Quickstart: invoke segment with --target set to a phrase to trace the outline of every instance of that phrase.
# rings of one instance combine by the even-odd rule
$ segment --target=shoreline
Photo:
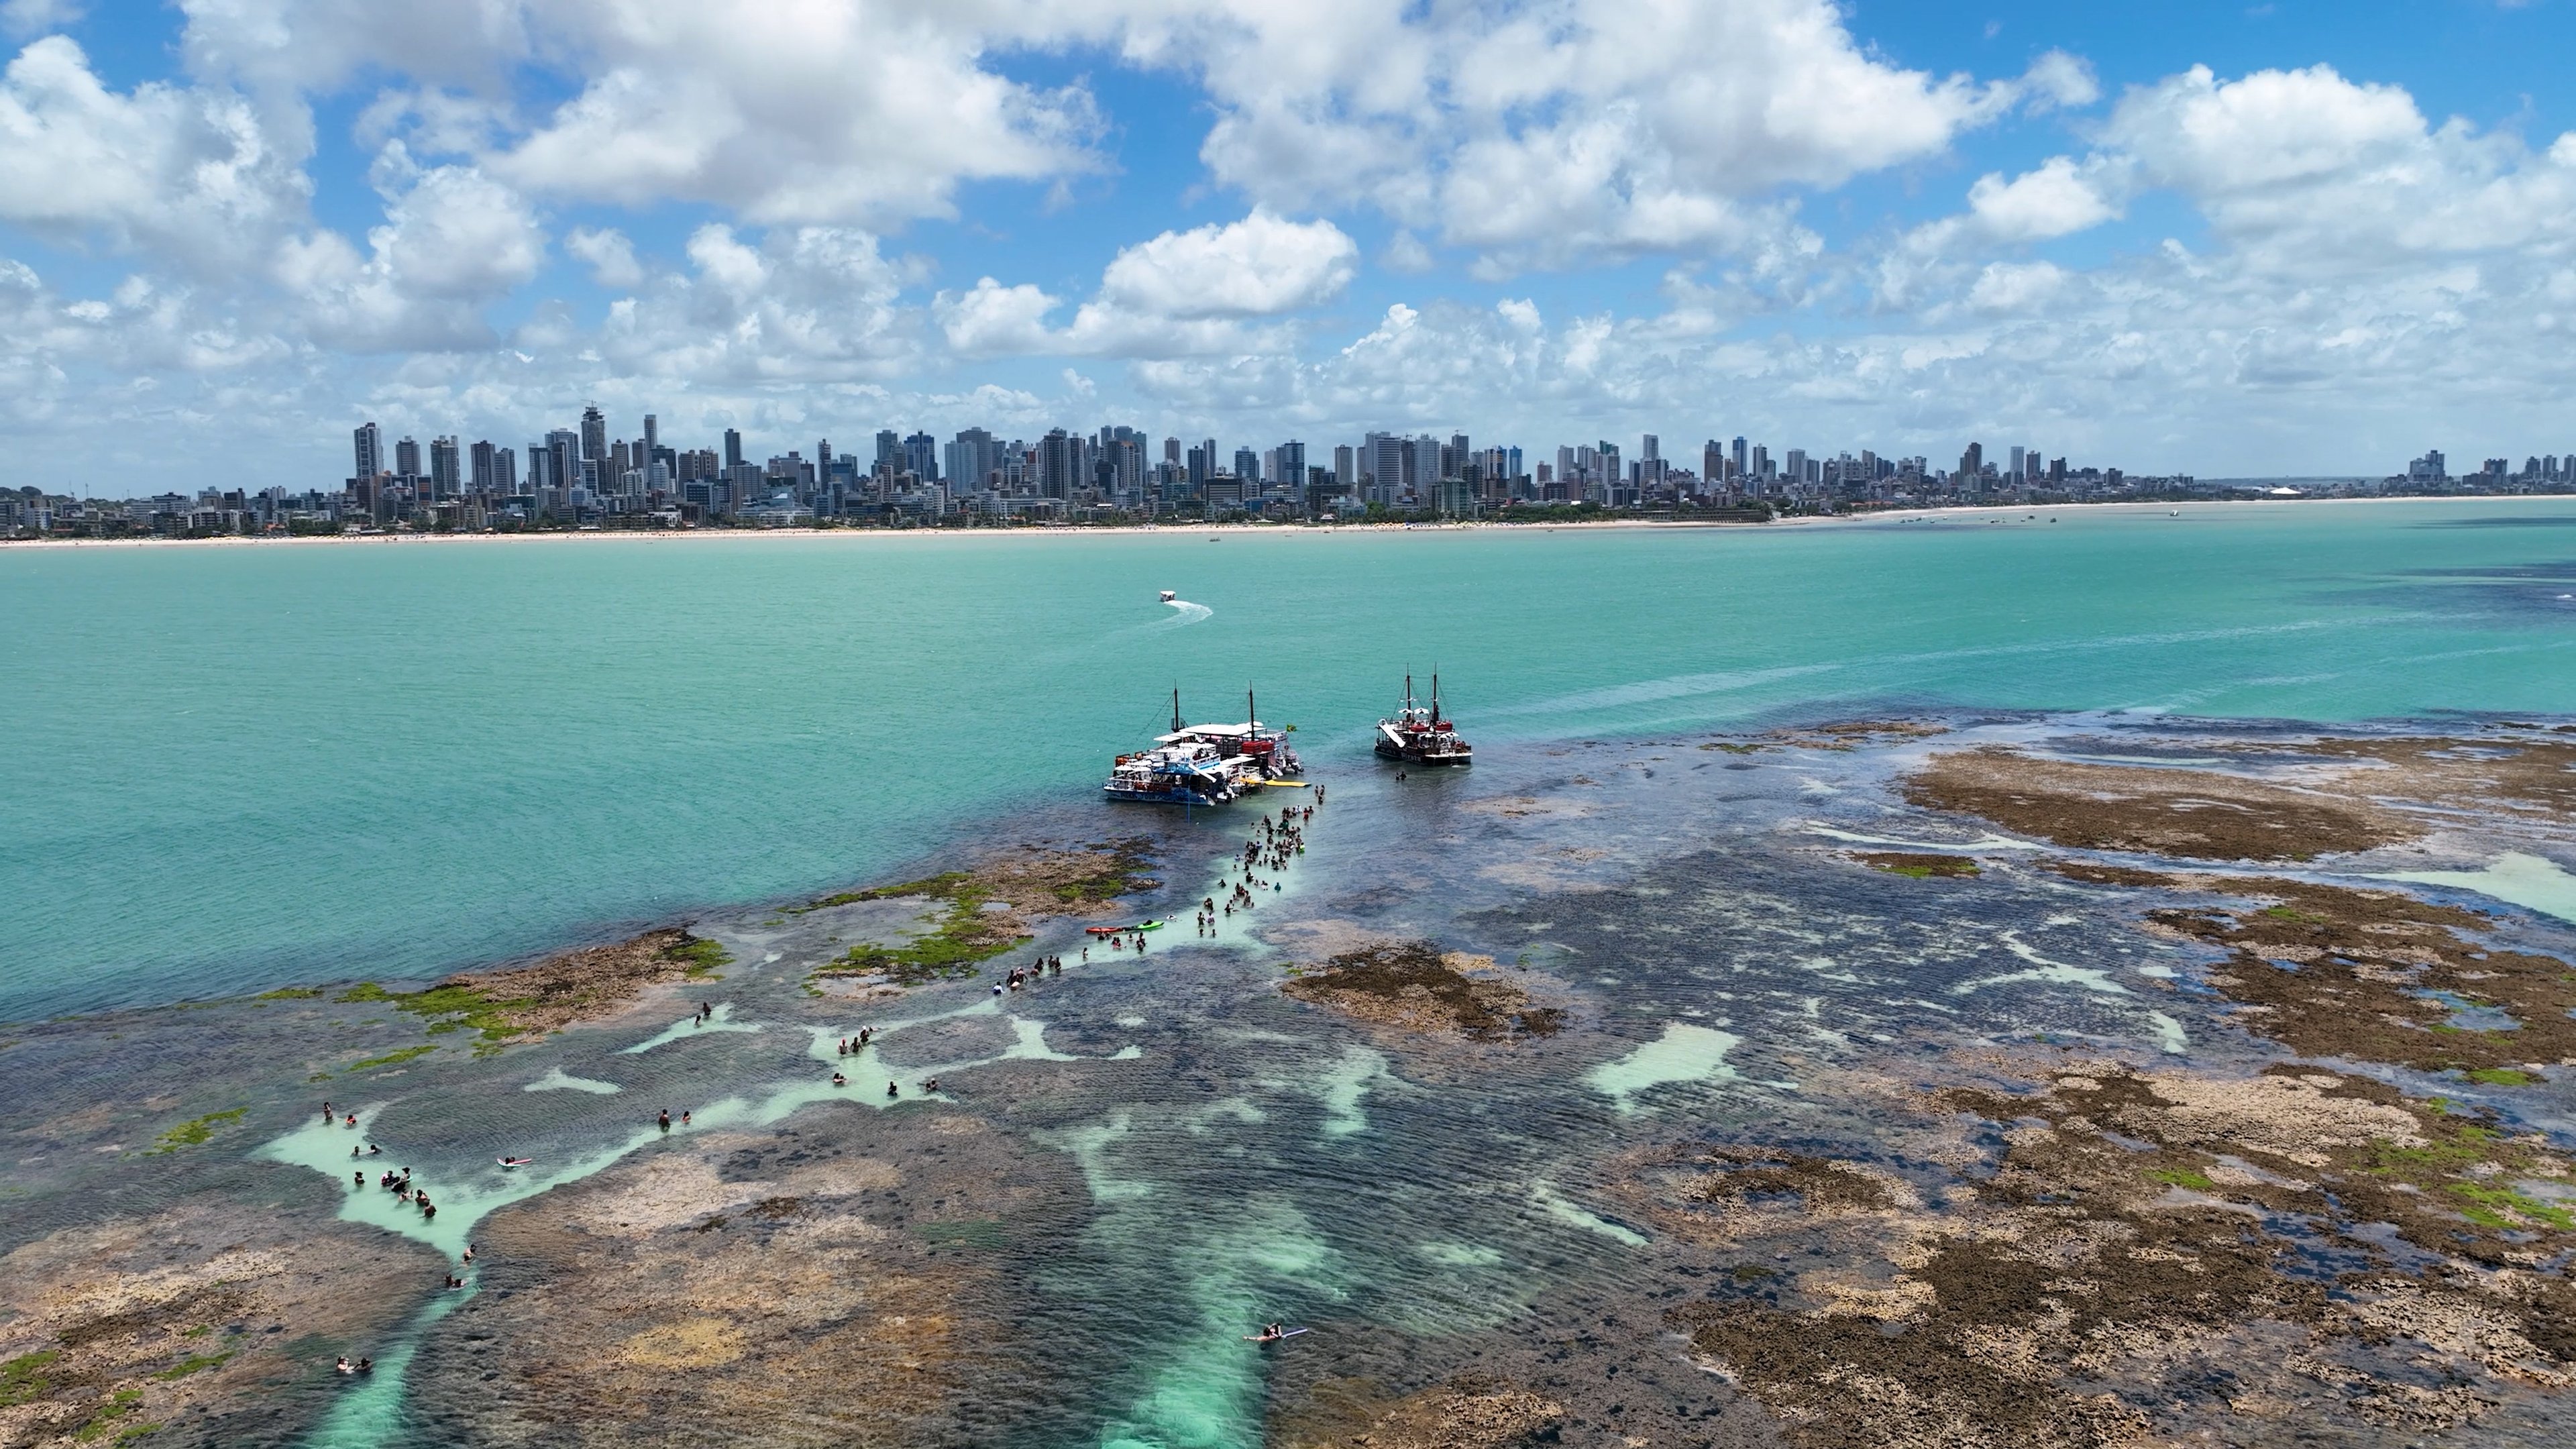
[[[735,539],[836,541],[1031,538],[1215,534],[1292,537],[1373,536],[1420,532],[1674,530],[1754,530],[1779,526],[1827,526],[2055,512],[2131,514],[2224,508],[2235,510],[2354,505],[2576,504],[2576,495],[2471,495],[2467,496],[2282,499],[2212,499],[2189,502],[2137,501],[1896,508],[1858,513],[1782,516],[1764,523],[1723,520],[1624,518],[1567,521],[1313,524],[1190,523],[946,529],[830,528],[708,528],[488,533],[432,533],[266,537],[62,539],[0,540],[0,552],[148,548],[237,548],[278,546],[581,542],[661,542]]]

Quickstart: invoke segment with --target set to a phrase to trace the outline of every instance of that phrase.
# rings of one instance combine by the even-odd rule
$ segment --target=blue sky
[[[1969,439],[2139,470],[2225,475],[2393,471],[2428,445],[2460,459],[2576,450],[2566,406],[2576,315],[2576,0],[1942,5],[1828,0],[923,0],[634,6],[611,0],[188,0],[176,5],[0,0],[0,407],[27,482],[108,492],[175,459],[204,484],[329,486],[355,423],[521,445],[597,398],[622,436],[649,410],[683,444],[742,426],[758,450],[979,424],[1022,436],[1112,422],[1260,447],[1294,436],[1324,448],[1374,428],[1467,433],[1532,449],[1652,431],[1685,460],[1706,436],[1952,459]]]

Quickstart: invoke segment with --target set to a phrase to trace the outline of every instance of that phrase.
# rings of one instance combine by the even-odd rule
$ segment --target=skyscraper
[[[1740,478],[1746,475],[1749,461],[1748,442],[1744,436],[1738,435],[1732,441],[1733,474]]]
[[[433,498],[453,499],[461,492],[460,452],[458,441],[453,435],[433,438],[430,451],[430,474]]]
[[[899,434],[891,429],[883,429],[876,433],[874,466],[881,467],[891,464],[899,468],[902,462],[902,448]]]
[[[603,414],[596,404],[585,405],[580,424],[581,458],[595,462],[605,462],[608,442]]]
[[[736,429],[729,427],[724,431],[724,466],[729,469],[744,463],[742,434]]]
[[[1059,499],[1068,497],[1073,486],[1077,461],[1075,444],[1064,429],[1056,427],[1043,436],[1037,447],[1038,475],[1038,490],[1044,497]]]
[[[647,458],[652,457],[659,447],[658,436],[657,415],[647,413],[643,419],[643,435]]]
[[[548,459],[548,485],[560,491],[586,485],[583,462],[579,454],[580,444],[579,434],[572,430],[557,429],[549,432],[545,440]]]
[[[939,479],[938,446],[934,437],[926,432],[917,432],[904,439],[904,459],[906,468],[926,484]]]
[[[406,435],[395,444],[395,474],[407,478],[417,478],[421,472],[421,458],[419,444]]]
[[[381,433],[376,423],[370,420],[354,430],[354,466],[353,477],[361,479],[371,478],[385,471]]]

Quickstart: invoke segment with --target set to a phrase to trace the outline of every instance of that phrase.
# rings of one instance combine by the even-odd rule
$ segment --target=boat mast
[[[1258,716],[1254,689],[1248,683],[1247,690],[1247,707],[1248,715],[1247,724],[1257,732]]]
[[[1177,688],[1175,686],[1172,697],[1173,705],[1172,729],[1173,733],[1179,733],[1183,728]]]
[[[1438,684],[1436,669],[1432,679],[1432,696],[1431,709],[1433,726],[1437,728],[1441,721],[1439,705]]]

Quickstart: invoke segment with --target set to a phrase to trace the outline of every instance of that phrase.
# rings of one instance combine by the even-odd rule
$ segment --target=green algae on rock
[[[946,904],[928,932],[897,944],[864,942],[808,974],[810,981],[871,977],[902,988],[976,976],[982,963],[1030,939],[1029,919],[1059,915],[1092,916],[1106,913],[1120,897],[1158,887],[1161,882],[1143,873],[1151,867],[1151,841],[1129,839],[1062,851],[1030,846],[988,857],[970,869],[956,870],[917,880],[834,894],[798,908],[799,914],[867,902],[915,899]]]
[[[2504,948],[2482,940],[2498,923],[2482,913],[2420,900],[2402,893],[2266,877],[2211,877],[2057,862],[2051,868],[2073,880],[2129,887],[2154,887],[2237,898],[2241,905],[2156,907],[2142,917],[2151,930],[2225,950],[2226,960],[2207,974],[2207,985],[2244,1009],[2237,1019],[2244,1028],[2308,1056],[2384,1063],[2435,1072],[2455,1070],[2484,1085],[2515,1086],[2539,1081],[2530,1064],[2576,1061],[2576,968],[2557,958]],[[2464,1010],[2483,1013],[2491,1026],[2459,1025],[2452,1019]]]
[[[469,1029],[478,1035],[478,1056],[620,1010],[649,985],[680,979],[702,979],[731,959],[720,944],[693,936],[685,927],[669,927],[643,933],[625,941],[561,953],[524,966],[454,976],[418,992],[395,992],[365,981],[333,998],[350,1003],[381,1002],[429,1020],[432,1035]]]
[[[1954,879],[1975,878],[1983,872],[1980,864],[1972,858],[1958,855],[1902,852],[1860,852],[1851,856],[1855,861],[1874,870],[1919,879]]]
[[[2119,1062],[2065,1059],[2022,1090],[1955,1087],[1916,1100],[1919,1111],[1968,1113],[2001,1133],[1988,1169],[1962,1159],[1925,1192],[1942,1211],[1907,1211],[1911,1198],[1846,1193],[1829,1166],[1760,1149],[1719,1152],[1716,1196],[1741,1201],[1771,1191],[1841,1200],[1844,1212],[1703,1216],[1701,1241],[1736,1246],[1833,1242],[1861,1265],[1808,1269],[1775,1289],[1766,1279],[1673,1312],[1671,1322],[1777,1416],[1791,1442],[1824,1447],[1914,1442],[2105,1447],[2227,1422],[2232,1435],[2325,1397],[2355,1421],[2455,1422],[2512,1387],[2576,1384],[2575,1298],[2547,1265],[2576,1244],[2565,1215],[2514,1183],[2563,1183],[2570,1165],[2535,1135],[2519,1137],[2360,1077],[2287,1068],[2245,1079],[2137,1070]],[[1661,1200],[1663,1219],[1710,1203],[1706,1180],[1645,1176],[1630,1186]],[[2465,1392],[2425,1397],[2415,1364],[2431,1355]]]

